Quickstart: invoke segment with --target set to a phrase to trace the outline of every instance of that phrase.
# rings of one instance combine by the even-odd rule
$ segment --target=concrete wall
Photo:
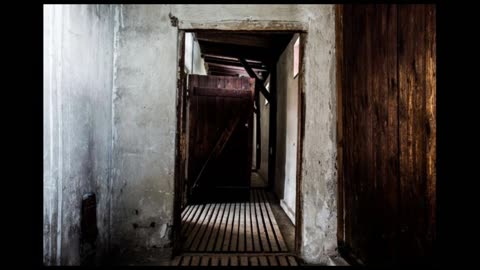
[[[275,192],[280,200],[280,204],[291,221],[295,224],[296,181],[298,124],[298,76],[294,78],[293,70],[294,44],[299,35],[296,33],[280,57],[277,63],[277,132],[275,174]]]
[[[163,5],[128,5],[120,7],[120,15],[117,27],[117,38],[115,44],[115,75],[113,99],[114,113],[114,124],[113,187],[113,194],[112,237],[113,253],[156,248],[168,248],[171,244],[171,229],[173,218],[173,205],[176,110],[177,29],[171,26],[169,15],[170,7]]]
[[[113,72],[114,7],[104,5],[78,6],[46,5],[44,9],[44,176],[44,252],[44,264],[80,265],[80,215],[82,195],[88,192],[95,192],[97,199],[97,224],[99,231],[97,242],[97,256],[102,257],[108,247],[109,240],[110,204],[109,187],[112,146],[111,113],[112,105],[111,99]]]

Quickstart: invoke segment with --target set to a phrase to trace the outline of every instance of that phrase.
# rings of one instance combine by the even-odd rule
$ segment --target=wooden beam
[[[216,32],[197,32],[196,35],[197,40],[199,40],[217,43],[228,44],[233,44],[246,46],[266,48],[270,48],[275,46],[274,40],[268,36],[264,36],[247,34],[240,34]]]
[[[237,45],[229,45],[227,46],[216,43],[209,42],[203,41],[199,41],[200,48],[203,54],[207,54],[238,58],[241,57],[245,59],[251,60],[255,60],[266,63],[271,61],[274,58],[272,54],[272,50],[268,49],[260,48],[252,49],[248,47]]]
[[[174,212],[173,225],[174,223],[173,232],[173,255],[177,255],[181,250],[181,217],[182,205],[184,200],[183,196],[184,192],[185,175],[186,153],[186,93],[185,85],[186,77],[184,71],[184,67],[185,63],[184,59],[185,51],[185,31],[179,31],[178,34],[178,56],[177,60],[179,68],[177,71],[177,92],[176,101],[177,99],[176,112],[177,120],[175,138],[175,157],[174,180]]]
[[[297,112],[298,116],[297,123],[297,150],[296,173],[296,202],[295,209],[296,207],[295,216],[295,241],[294,246],[295,254],[300,255],[302,245],[303,233],[302,226],[303,228],[303,206],[301,202],[303,201],[302,178],[303,149],[305,133],[305,126],[306,106],[304,90],[305,76],[304,77],[305,65],[305,40],[307,40],[307,33],[301,33],[300,36],[299,61],[298,88],[298,103]]]
[[[231,57],[220,55],[216,53],[203,53],[202,51],[201,57],[204,58],[214,58],[217,60],[221,60],[237,62],[241,65],[238,61],[238,57]],[[246,59],[246,61],[250,64],[255,64],[264,65],[264,63],[263,62],[258,60]]]
[[[198,32],[203,31],[210,31],[214,30],[227,31],[245,31],[246,33],[259,32],[279,33],[294,32],[306,32],[308,28],[308,24],[303,22],[281,21],[276,20],[272,21],[258,20],[251,20],[247,21],[243,20],[226,21],[218,22],[187,20],[179,20],[178,25],[178,29]]]
[[[241,63],[235,64],[228,63],[222,62],[224,63],[220,63],[217,61],[213,61],[205,60],[205,61],[209,67],[212,66],[229,69],[235,70],[246,71]],[[265,68],[252,67],[252,70],[257,74],[262,71],[267,71],[267,69]]]
[[[343,246],[345,244],[344,229],[344,189],[343,166],[343,109],[342,96],[343,90],[342,92],[343,64],[343,26],[342,22],[343,12],[343,5],[336,5],[335,14],[336,42],[336,62],[337,70],[336,69],[337,102],[337,177],[338,181],[337,186],[337,241],[339,246]]]
[[[250,76],[251,77],[256,79],[256,85],[257,83],[260,91],[269,102],[271,102],[271,96],[270,94],[264,85],[263,82],[251,68],[245,60],[246,59],[240,58],[239,59],[239,60],[242,64],[247,72]]]
[[[243,65],[239,62],[237,58],[228,58],[209,55],[203,55],[204,61],[208,63],[221,64],[230,66],[234,66],[238,67],[243,68]],[[261,62],[255,61],[248,61],[249,66],[253,69],[255,70],[268,71],[267,66]]]

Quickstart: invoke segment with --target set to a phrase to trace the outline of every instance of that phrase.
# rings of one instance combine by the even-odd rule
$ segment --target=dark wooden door
[[[255,84],[254,79],[219,76],[190,75],[188,89],[189,98],[188,163],[188,175],[187,186],[190,202],[205,202],[243,200],[248,199],[250,182],[252,151],[252,119],[254,88]]]
[[[343,154],[341,172],[343,176],[341,200],[343,207],[339,209],[340,224],[339,245],[345,253],[353,255],[366,264],[379,264],[431,262],[435,243],[436,181],[435,161],[436,151],[436,127],[435,120],[436,108],[435,5],[343,5],[343,36],[342,113]]]

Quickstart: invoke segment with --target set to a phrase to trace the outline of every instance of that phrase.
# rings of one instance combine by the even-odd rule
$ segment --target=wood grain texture
[[[425,100],[426,118],[427,124],[425,125],[426,131],[426,191],[427,195],[426,218],[427,222],[426,245],[426,256],[433,257],[433,245],[436,238],[436,179],[436,128],[436,5],[426,5],[426,35],[425,46],[426,50],[425,57],[426,79],[426,93]]]
[[[191,214],[183,214],[184,220],[182,229],[184,242],[184,251],[191,252],[211,252],[216,253],[220,252],[251,253],[285,253],[290,252],[287,248],[285,241],[272,211],[268,195],[262,190],[251,190],[251,200],[247,202],[235,203],[227,203],[196,205],[191,205],[184,210]]]
[[[297,266],[299,265],[296,258],[290,255],[267,255],[269,256],[261,255],[234,253],[221,253],[217,254],[184,255],[175,257],[170,264],[172,266],[210,266],[278,266]]]
[[[343,90],[342,82],[344,77],[343,70],[343,5],[335,5],[335,20],[336,42],[336,68],[337,66],[336,75],[337,113],[337,121],[336,125],[337,131],[337,182],[337,225],[337,241],[339,246],[343,246],[345,241],[344,218],[344,192],[343,161],[343,108],[342,104]]]
[[[175,151],[174,186],[174,218],[173,223],[174,227],[173,236],[173,253],[177,254],[181,248],[180,244],[181,242],[181,213],[186,203],[186,198],[184,198],[185,190],[185,174],[186,148],[185,124],[186,100],[185,77],[184,69],[185,41],[185,31],[178,31],[178,44],[182,44],[178,48],[177,54],[178,56],[177,84],[176,97],[177,102],[176,109],[177,120],[176,125],[175,142],[176,146]]]
[[[341,148],[341,181],[339,198],[343,196],[343,216],[338,218],[340,229],[339,239],[344,239],[345,249],[365,264],[382,264],[425,261],[432,253],[435,236],[436,188],[436,107],[436,46],[435,5],[343,5],[342,10],[342,47],[340,73],[342,77],[340,93],[341,135],[339,144]]]

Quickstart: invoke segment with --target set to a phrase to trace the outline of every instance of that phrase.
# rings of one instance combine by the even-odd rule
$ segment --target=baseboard
[[[287,205],[283,199],[281,200],[280,201],[280,206],[284,211],[293,224],[294,226],[295,224],[295,214],[293,210]]]

